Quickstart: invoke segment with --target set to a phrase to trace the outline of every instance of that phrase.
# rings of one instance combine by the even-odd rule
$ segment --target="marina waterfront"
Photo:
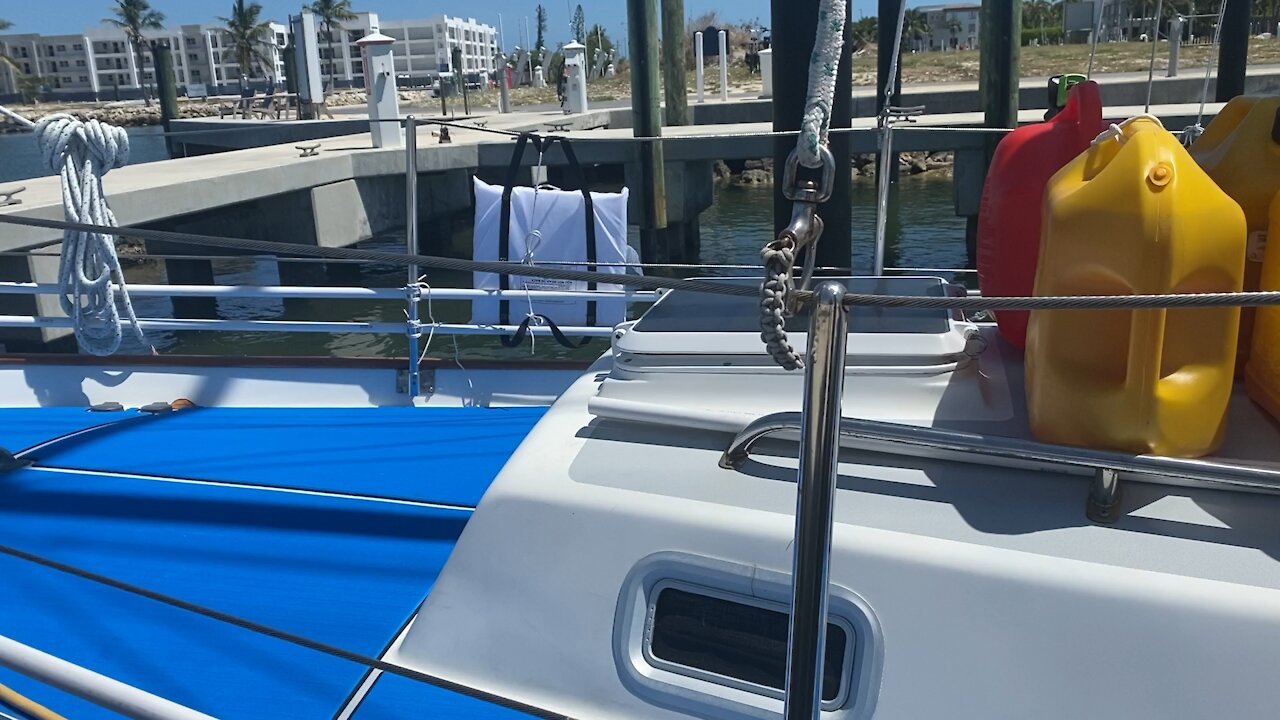
[[[0,183],[9,183],[30,178],[47,176],[53,174],[42,162],[33,134],[26,132],[0,133]],[[126,129],[130,140],[130,166],[168,159],[162,127],[158,126],[133,127]]]
[[[928,174],[901,178],[892,193],[887,256],[889,266],[956,268],[965,266],[964,219],[953,215],[951,181]],[[148,336],[159,352],[200,354],[381,356],[406,354],[408,345],[404,336],[353,334],[334,335],[195,331],[191,332],[153,332]],[[772,187],[723,184],[716,187],[715,203],[701,215],[702,264],[758,264],[760,249],[772,232]],[[219,317],[243,320],[350,320],[376,322],[402,321],[405,304],[389,301],[218,299],[217,309]],[[528,345],[507,350],[492,337],[458,337],[457,344],[463,358],[591,358],[604,351],[606,341],[598,340],[579,350],[565,350],[549,339],[539,340],[533,352]],[[855,272],[869,272],[874,235],[875,183],[865,179],[854,182],[853,237]],[[226,258],[213,261],[216,283],[270,285],[280,283],[275,261],[252,258]],[[348,276],[349,284],[370,287],[400,287],[404,281],[402,268],[359,264]],[[440,301],[429,308],[440,322],[466,322],[469,318],[469,304],[462,301]],[[133,283],[165,283],[163,263],[149,262],[129,267],[126,278]],[[163,298],[136,298],[135,306],[141,316],[171,317],[171,302]],[[362,248],[398,252],[404,250],[403,232],[384,235],[360,244]],[[433,270],[426,279],[436,287],[471,287],[470,276]],[[453,357],[453,338],[436,337],[429,348],[428,357]],[[471,224],[459,222],[454,245],[470,246]],[[309,284],[334,284],[315,263]],[[752,271],[717,271],[708,274],[748,274]],[[424,302],[421,310],[425,322],[428,310]]]

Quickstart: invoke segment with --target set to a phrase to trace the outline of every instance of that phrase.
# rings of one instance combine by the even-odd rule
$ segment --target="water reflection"
[[[903,177],[891,195],[886,258],[889,266],[958,268],[965,266],[964,219],[954,216],[951,183],[944,178]],[[214,332],[154,332],[149,337],[161,352],[200,354],[251,355],[402,356],[408,353],[405,336],[342,334]],[[772,188],[730,185],[717,188],[715,205],[701,215],[702,261],[709,264],[758,264],[760,247],[772,236]],[[221,318],[248,320],[278,320],[404,322],[405,304],[397,301],[218,299],[217,312]],[[457,342],[461,357],[503,359],[591,359],[608,348],[603,338],[574,351],[557,346],[549,337],[537,340],[536,347],[504,348],[494,337],[458,337]],[[875,221],[875,190],[872,182],[854,182],[852,245],[855,271],[868,273],[872,258]],[[368,287],[401,287],[405,280],[404,269],[378,265],[358,265],[358,272],[324,273],[320,264],[310,264],[308,285],[362,285]],[[234,256],[212,262],[217,284],[281,285],[275,261]],[[420,311],[425,323],[432,314],[439,322],[467,322],[471,310],[466,301],[438,301],[422,304]],[[136,298],[135,306],[142,317],[172,317],[172,302],[162,298]],[[127,280],[136,283],[164,283],[163,265],[150,263],[127,269]],[[470,273],[428,271],[427,280],[434,287],[471,287]],[[405,247],[402,233],[382,236],[360,244],[360,248],[400,252]],[[436,336],[427,351],[428,357],[451,358],[455,351],[452,337]],[[453,246],[470,247],[470,225],[459,224]],[[751,274],[747,270],[719,274]]]

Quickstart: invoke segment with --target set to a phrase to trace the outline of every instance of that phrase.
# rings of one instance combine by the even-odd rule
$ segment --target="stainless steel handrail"
[[[814,292],[808,336],[800,459],[798,477],[795,541],[793,547],[792,599],[789,629],[784,717],[788,720],[815,720],[820,714],[828,603],[829,564],[839,445],[837,434],[843,389],[848,310],[842,305],[846,289],[842,282],[829,281],[821,283]]]
[[[1090,500],[1113,507],[1120,477],[1164,484],[1275,494],[1280,494],[1280,469],[1226,463],[1209,460],[1149,456],[1062,446],[1028,440],[843,417],[839,424],[839,438],[843,447],[1005,467],[1030,467],[1095,476]],[[785,431],[795,431],[801,428],[801,413],[783,412],[760,417],[738,433],[721,457],[721,467],[738,468],[748,458],[752,445],[760,439]]]
[[[407,271],[406,298],[407,302],[408,370],[408,394],[411,399],[420,396],[420,366],[419,341],[422,334],[419,319],[419,304],[421,293],[418,283],[419,269],[417,265],[408,265]],[[406,184],[406,252],[410,255],[418,254],[417,152],[417,123],[413,115],[406,117],[405,132]]]

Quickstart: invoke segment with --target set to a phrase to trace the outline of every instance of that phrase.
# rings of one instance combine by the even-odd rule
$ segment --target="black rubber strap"
[[[573,182],[577,184],[584,198],[586,241],[586,258],[588,271],[595,271],[597,259],[596,226],[593,202],[585,177],[584,172],[568,139],[564,138],[558,138],[564,151]],[[588,300],[586,326],[593,326],[597,325],[597,302]],[[589,281],[587,291],[594,291],[598,288],[596,283]]]
[[[500,337],[503,346],[510,348],[519,346],[530,332],[529,328],[532,320],[539,319],[547,326],[556,342],[562,346],[571,349],[581,348],[591,341],[591,337],[585,337],[576,342],[570,340],[553,320],[543,314],[533,314],[526,317],[521,323],[514,334],[510,337],[504,336]]]
[[[513,190],[517,183],[520,166],[525,150],[531,136],[527,134],[521,134],[518,138],[508,168],[501,199],[500,228],[498,242],[498,262],[507,262],[510,251],[509,239],[512,196]],[[509,324],[509,302],[503,298],[499,304],[499,325]],[[505,291],[510,288],[509,275],[499,274],[500,289]],[[536,146],[540,146],[539,138],[533,137]]]

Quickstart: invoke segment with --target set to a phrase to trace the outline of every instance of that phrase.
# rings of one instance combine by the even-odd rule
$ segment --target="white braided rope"
[[[801,128],[796,150],[801,164],[811,169],[823,166],[818,147],[826,145],[835,94],[836,79],[843,47],[847,0],[822,0],[819,9],[819,17],[809,71],[808,92]]]
[[[149,346],[139,325],[126,289],[112,234],[67,229],[64,233],[59,269],[60,303],[62,310],[75,322],[75,336],[82,351],[99,356],[110,355],[118,350],[122,339],[122,324],[113,283],[118,283],[120,301],[135,337],[145,346]],[[37,122],[34,129],[41,156],[46,165],[61,178],[65,219],[71,222],[114,227],[118,224],[103,193],[102,178],[110,169],[123,166],[129,157],[129,138],[122,128],[92,120],[85,122],[67,114],[48,115]]]

